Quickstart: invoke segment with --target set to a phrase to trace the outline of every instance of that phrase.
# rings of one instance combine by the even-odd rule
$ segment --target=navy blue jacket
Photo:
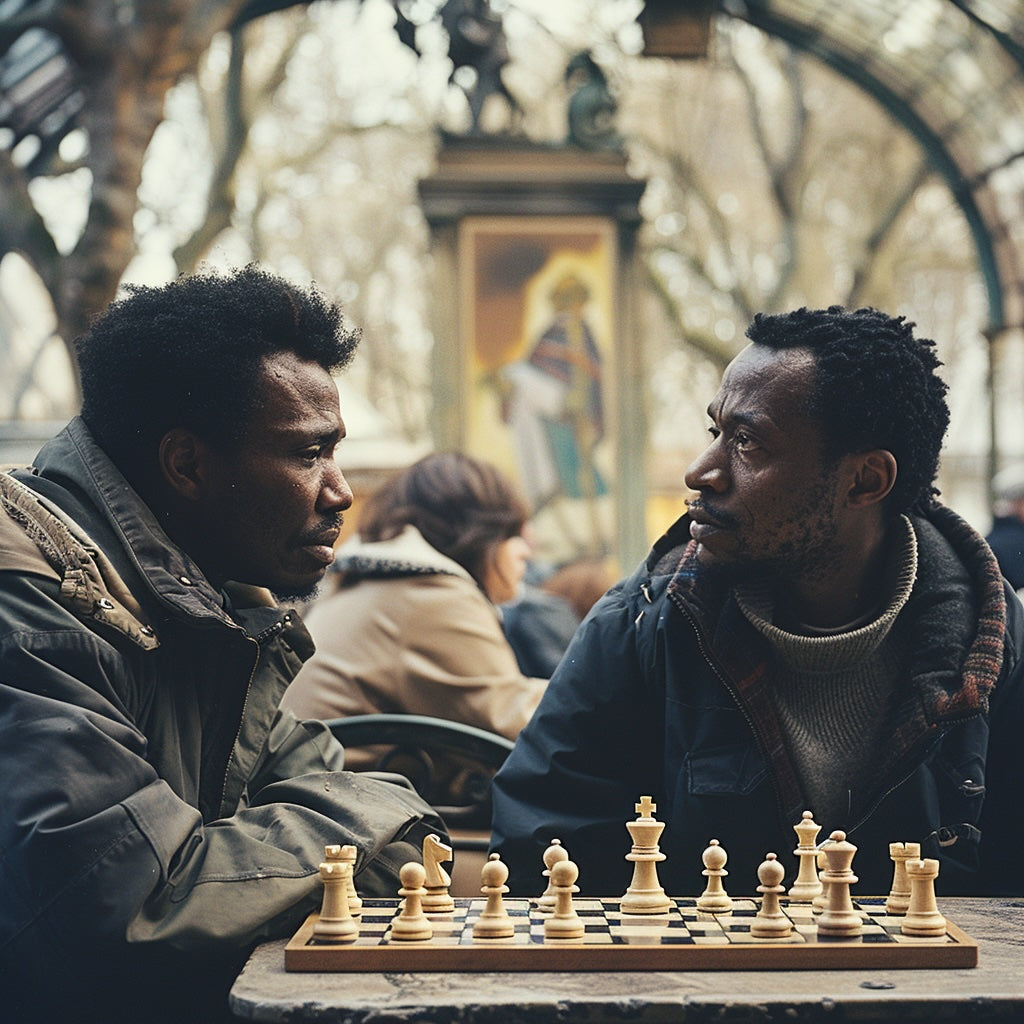
[[[996,557],[1004,576],[1015,590],[1024,589],[1024,522],[1015,516],[997,516],[986,539]]]
[[[701,852],[714,837],[728,852],[726,886],[739,895],[755,892],[757,866],[771,850],[787,865],[787,886],[795,876],[796,825],[807,806],[782,737],[773,700],[774,656],[767,642],[745,618],[730,589],[716,588],[699,574],[685,516],[658,542],[645,564],[598,602],[579,630],[528,727],[495,780],[492,845],[509,865],[511,892],[532,896],[544,889],[542,854],[552,838],[560,839],[580,868],[580,890],[595,895],[620,895],[631,880],[629,820],[641,795],[653,795],[662,822],[660,883],[673,896],[703,892]],[[853,866],[859,894],[887,894],[892,878],[889,842],[921,842],[923,856],[940,859],[939,894],[1018,894],[1023,886],[1014,862],[1024,840],[1024,812],[1020,798],[1024,709],[1020,657],[1024,636],[1024,615],[983,539],[951,511],[937,505],[924,517],[913,517],[919,548],[919,571],[911,597],[894,625],[911,652],[908,676],[899,690],[884,756],[851,797],[845,820],[823,822],[819,842],[840,828],[858,848]]]

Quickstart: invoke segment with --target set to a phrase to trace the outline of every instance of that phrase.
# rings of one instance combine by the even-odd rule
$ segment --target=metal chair
[[[455,858],[451,890],[454,895],[479,896],[479,870],[487,856],[490,836],[492,778],[513,748],[513,742],[497,734],[457,722],[421,715],[379,713],[327,720],[327,726],[346,748],[373,748],[375,755],[366,770],[391,772],[405,776],[421,796],[440,814],[448,827]]]

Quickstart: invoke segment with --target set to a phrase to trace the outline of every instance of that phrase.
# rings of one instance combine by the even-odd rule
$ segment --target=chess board
[[[855,900],[853,904],[864,920],[863,933],[855,939],[819,938],[810,904],[782,903],[782,909],[795,925],[789,938],[757,939],[749,931],[760,901],[734,898],[731,913],[714,915],[696,911],[696,898],[675,898],[669,913],[649,916],[623,915],[619,899],[577,898],[573,904],[587,927],[583,939],[544,939],[544,916],[530,900],[507,899],[504,905],[516,923],[515,935],[504,939],[473,939],[472,928],[485,903],[484,899],[457,899],[454,913],[429,915],[434,937],[426,940],[394,940],[389,929],[401,903],[396,899],[364,900],[358,939],[348,943],[326,943],[313,937],[316,914],[310,916],[285,947],[285,966],[288,971],[352,972],[365,971],[583,971],[949,968],[977,965],[977,943],[949,921],[946,935],[935,939],[901,935],[901,917],[886,915],[884,898]]]

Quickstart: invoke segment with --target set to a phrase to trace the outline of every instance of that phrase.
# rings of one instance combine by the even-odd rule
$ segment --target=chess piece
[[[561,841],[555,837],[544,853],[543,860],[545,867],[542,875],[549,880],[544,893],[537,900],[538,909],[543,913],[551,912],[555,905],[555,895],[551,880],[551,869],[555,863],[569,859],[568,851],[561,845]]]
[[[726,913],[732,910],[732,900],[725,891],[722,879],[728,874],[724,866],[727,861],[727,853],[716,838],[712,840],[701,856],[705,867],[702,874],[709,879],[705,891],[697,898],[696,905],[698,910],[713,913]]]
[[[332,942],[353,942],[359,933],[358,925],[351,913],[348,899],[352,878],[352,869],[350,864],[337,860],[323,862],[319,866],[319,871],[324,887],[322,907],[318,918],[313,927],[313,934],[317,939]]]
[[[799,867],[797,876],[789,891],[790,902],[812,902],[814,898],[822,893],[822,886],[816,867],[817,850],[816,841],[821,826],[815,822],[811,811],[804,811],[801,822],[793,827],[798,837],[798,846],[793,852],[798,858]]]
[[[505,883],[509,874],[507,866],[501,861],[498,853],[491,853],[481,872],[481,892],[486,898],[485,906],[473,926],[472,933],[474,938],[506,938],[514,935],[514,922],[504,906],[503,895],[510,890]]]
[[[450,875],[442,868],[441,864],[452,860],[452,848],[442,842],[438,835],[430,834],[425,838],[422,848],[426,894],[423,898],[422,905],[425,913],[432,914],[454,913],[455,903],[449,892],[451,881]]]
[[[398,895],[404,898],[404,903],[399,913],[391,923],[391,937],[395,940],[405,941],[431,939],[433,932],[432,925],[422,910],[422,901],[427,892],[424,886],[425,872],[423,865],[417,862],[408,862],[401,867],[399,873],[401,884]]]
[[[584,936],[585,928],[582,920],[576,912],[573,902],[573,894],[580,890],[575,883],[578,877],[578,869],[575,863],[570,860],[560,860],[551,867],[551,879],[555,897],[555,906],[551,914],[544,921],[544,939],[580,939]]]
[[[817,927],[818,936],[851,938],[859,936],[864,928],[861,916],[854,908],[850,892],[850,886],[859,880],[850,867],[857,848],[846,840],[845,832],[837,830],[830,835],[831,843],[824,850],[827,866],[821,877],[823,884],[827,883],[827,902],[818,920]]]
[[[353,845],[343,845],[333,844],[325,847],[325,862],[341,862],[349,864],[351,868],[351,873],[348,894],[349,909],[353,917],[360,917],[362,908],[362,901],[357,893],[354,881],[355,867],[357,856],[357,848]]]
[[[643,796],[635,806],[637,819],[627,823],[626,827],[633,839],[632,849],[625,859],[634,863],[633,879],[622,899],[620,908],[623,913],[645,915],[666,913],[672,905],[657,877],[657,863],[666,859],[665,855],[659,851],[658,840],[666,825],[652,817],[656,807],[650,796]]]
[[[815,861],[819,877],[819,881],[822,887],[821,892],[812,899],[812,914],[819,915],[824,909],[828,900],[828,886],[822,874],[827,868],[827,859],[823,848],[819,848],[816,857]]]
[[[757,872],[760,883],[756,890],[762,894],[762,903],[751,925],[751,935],[760,938],[781,938],[789,936],[792,931],[792,922],[781,910],[780,897],[786,891],[782,884],[784,870],[775,853],[769,852],[759,867]]]
[[[921,852],[919,843],[903,843],[899,842],[889,844],[890,857],[894,863],[894,871],[891,889],[886,902],[886,910],[889,915],[902,915],[906,913],[909,906],[911,893],[909,881],[906,870],[906,862],[911,859],[920,859]]]
[[[903,934],[913,936],[942,937],[947,933],[946,920],[938,910],[935,896],[934,883],[939,871],[939,861],[935,859],[918,859],[906,859],[905,865],[910,887],[909,904],[901,928]]]

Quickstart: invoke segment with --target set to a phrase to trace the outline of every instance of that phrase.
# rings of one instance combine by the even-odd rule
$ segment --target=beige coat
[[[304,617],[317,648],[285,694],[282,705],[300,717],[326,719],[381,712],[424,714],[465,723],[514,739],[529,720],[548,681],[523,676],[502,631],[498,612],[465,569],[430,546],[414,527],[409,527],[393,541],[365,544],[352,542],[339,552],[339,567],[347,574],[340,590],[314,604]]]

